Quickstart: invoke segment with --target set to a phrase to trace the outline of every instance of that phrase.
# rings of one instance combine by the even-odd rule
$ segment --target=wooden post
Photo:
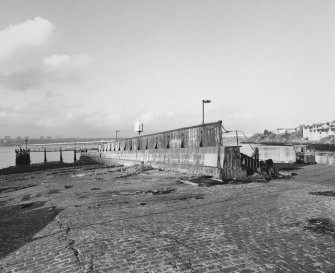
[[[47,162],[46,149],[45,147],[44,149],[44,161],[45,165]]]
[[[60,163],[63,163],[62,152],[61,146],[60,148]]]
[[[238,145],[238,131],[236,129],[236,135],[237,147]]]
[[[74,149],[74,161],[76,164],[76,149]]]
[[[260,167],[259,160],[259,150],[257,146],[255,149],[254,155],[255,153],[254,157],[256,161],[256,168],[258,169]]]

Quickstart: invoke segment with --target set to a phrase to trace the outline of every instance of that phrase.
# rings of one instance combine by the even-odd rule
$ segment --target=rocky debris
[[[103,181],[104,179],[100,177],[95,177],[94,180],[99,181]]]
[[[324,196],[335,196],[335,191],[321,191],[319,192],[310,192],[309,194],[313,195]]]
[[[147,191],[146,193],[152,193],[153,195],[168,194],[176,190],[176,188],[172,188],[168,187],[169,188],[162,188],[160,189]]]
[[[20,206],[22,209],[30,207],[31,207],[35,204],[32,202],[28,203],[20,204]]]
[[[121,173],[120,178],[123,178],[131,176],[137,175],[143,172],[154,169],[152,166],[148,165],[141,164],[137,164],[129,167],[125,167],[121,169]]]
[[[58,206],[54,206],[54,205],[50,207],[49,210],[50,211],[55,211],[57,207]]]
[[[48,191],[48,194],[56,194],[60,193],[60,190],[58,189],[52,189]]]
[[[90,173],[79,173],[77,174],[73,174],[71,175],[72,179],[74,177],[81,177],[86,176],[92,174]]]
[[[292,172],[288,171],[285,171],[281,170],[283,171],[278,171],[278,176],[280,177],[281,176],[285,178],[291,178],[293,176]]]
[[[31,194],[27,194],[23,195],[23,197],[21,199],[22,202],[27,201],[29,201],[31,198]]]
[[[188,181],[197,179],[206,178],[212,178],[212,176],[208,175],[203,175],[200,174],[196,175],[190,175],[181,177],[181,180],[187,180],[185,181],[189,180]]]
[[[268,160],[260,162],[260,168],[254,174],[249,176],[246,180],[246,182],[268,182],[272,179],[281,179],[285,178],[286,179],[290,179],[295,174],[290,171],[284,170],[278,170],[272,159],[268,159]]]
[[[183,194],[183,195],[176,197],[178,198],[172,199],[174,200],[178,200],[187,201],[191,199],[205,199],[205,195],[203,194]]]
[[[1,187],[0,189],[0,193],[3,193],[1,192],[7,193],[20,190],[31,187],[34,187],[38,185],[33,185],[29,184],[27,185],[15,187]]]
[[[257,182],[266,183],[270,181],[271,177],[272,176],[262,173],[255,173],[252,175],[248,176],[246,183],[247,182]]]
[[[199,175],[195,176],[183,177],[180,181],[180,183],[188,184],[190,185],[202,187],[210,187],[212,186],[225,184],[225,182],[219,179],[216,179],[211,176],[207,175]]]

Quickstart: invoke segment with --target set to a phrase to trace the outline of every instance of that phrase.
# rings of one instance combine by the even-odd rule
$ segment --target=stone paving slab
[[[198,187],[182,184],[183,174],[154,170],[125,178],[120,178],[120,172],[112,168],[72,168],[27,174],[0,176],[0,272],[174,272],[317,272],[335,272],[335,196],[314,195],[309,193],[335,191],[335,168],[331,166],[311,165],[295,170],[296,175],[291,179],[275,180],[265,183],[232,184]],[[163,189],[173,189],[167,193]]]

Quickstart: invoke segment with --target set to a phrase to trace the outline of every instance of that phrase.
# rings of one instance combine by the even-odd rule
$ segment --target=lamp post
[[[202,118],[202,123],[204,126],[204,105],[205,103],[209,103],[212,101],[210,100],[202,100],[202,114],[203,120]]]
[[[119,130],[117,130],[115,131],[116,135],[116,141],[117,139],[117,133],[121,131]]]

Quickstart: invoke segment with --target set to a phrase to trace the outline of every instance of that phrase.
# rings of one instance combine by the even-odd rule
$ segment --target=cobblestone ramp
[[[297,175],[292,180],[275,180],[266,184],[258,183],[201,187],[180,184],[181,174],[152,170],[136,176],[121,178],[119,172],[106,169],[91,171],[75,170],[65,173],[40,174],[19,181],[36,186],[0,194],[1,210],[6,212],[6,217],[1,218],[1,230],[6,230],[4,223],[15,231],[9,239],[1,237],[6,243],[0,245],[2,255],[0,267],[3,272],[186,272],[244,272],[335,272],[335,238],[332,232],[335,221],[335,196],[311,195],[310,192],[324,192],[333,191],[335,187],[335,167],[316,165],[297,170]],[[7,177],[1,181],[1,188],[18,183]],[[151,193],[164,188],[176,189],[165,195],[155,195]],[[20,228],[14,229],[19,220]],[[324,229],[320,228],[321,223],[325,225]]]

